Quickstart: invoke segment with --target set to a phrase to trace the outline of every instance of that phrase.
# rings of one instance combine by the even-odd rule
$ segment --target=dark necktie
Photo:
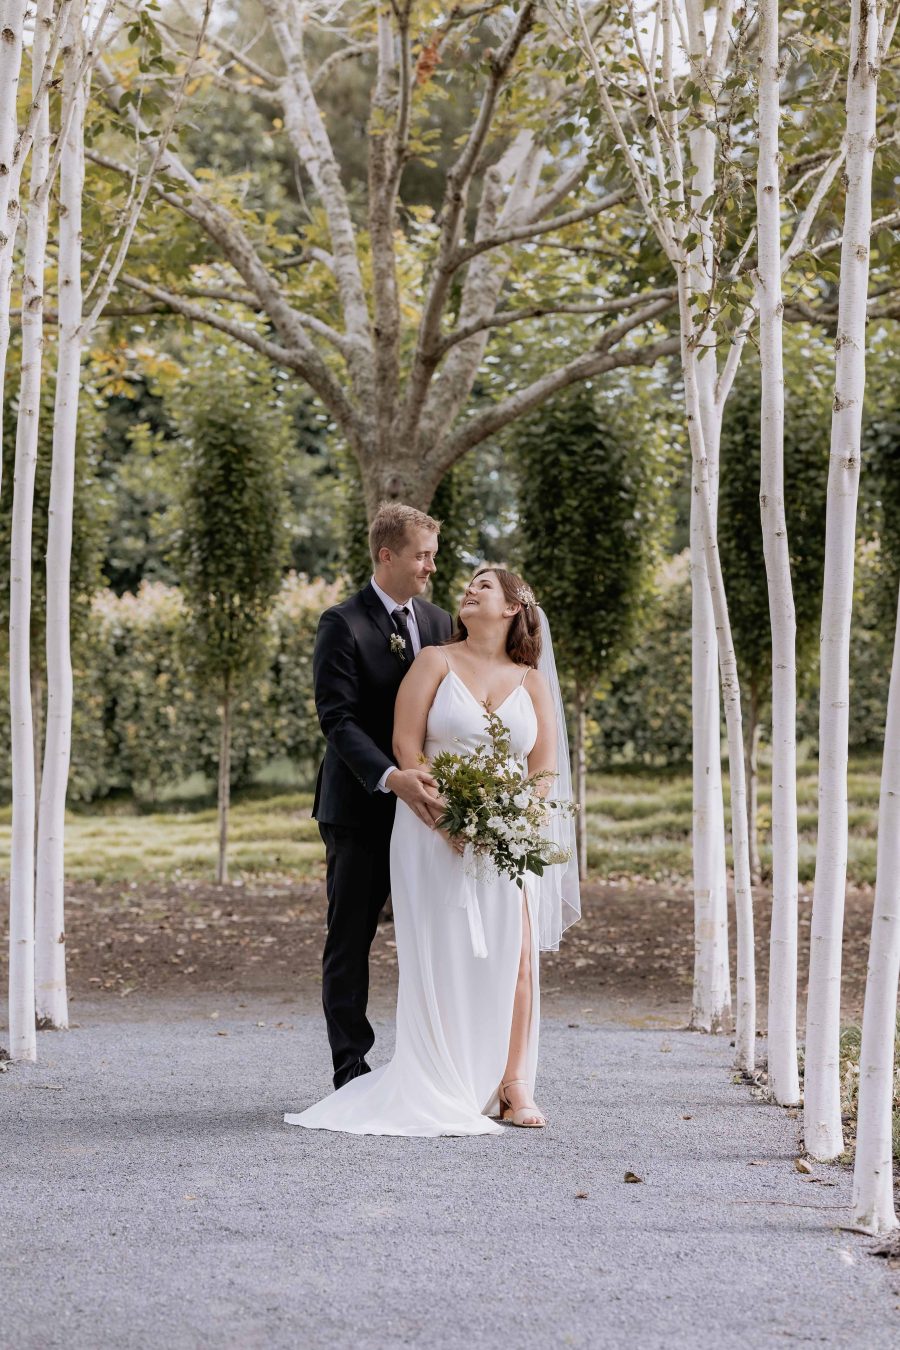
[[[403,658],[406,663],[410,663],[414,655],[408,624],[409,608],[402,606],[394,609],[392,615],[397,631],[404,641],[405,645],[403,653]]]

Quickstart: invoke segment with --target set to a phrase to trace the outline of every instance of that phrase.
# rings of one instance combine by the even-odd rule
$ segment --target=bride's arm
[[[549,686],[544,676],[538,670],[531,670],[526,678],[526,689],[530,695],[534,706],[538,725],[537,738],[528,759],[528,777],[545,771],[555,775],[557,770],[557,749],[556,712]],[[539,790],[543,796],[548,795],[553,785],[553,778],[546,778]]]
[[[400,770],[419,768],[425,743],[428,713],[447,668],[447,663],[436,647],[426,647],[421,650],[402,681],[397,696],[394,715],[393,752]]]

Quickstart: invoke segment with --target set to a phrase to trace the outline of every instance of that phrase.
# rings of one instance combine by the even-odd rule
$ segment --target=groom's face
[[[382,550],[382,563],[390,583],[390,594],[406,599],[423,593],[436,569],[435,560],[438,548],[438,535],[430,530],[409,528],[403,546],[398,550]]]

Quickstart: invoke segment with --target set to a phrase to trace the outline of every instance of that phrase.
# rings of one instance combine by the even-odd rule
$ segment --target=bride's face
[[[465,590],[459,612],[459,617],[468,628],[473,620],[476,624],[508,622],[514,615],[519,607],[506,599],[498,578],[495,573],[488,571],[475,576]]]

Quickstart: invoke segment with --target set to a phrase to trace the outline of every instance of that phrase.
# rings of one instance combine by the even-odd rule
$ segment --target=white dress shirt
[[[413,657],[417,656],[421,648],[421,641],[414,609],[410,598],[403,602],[399,602],[385,592],[378,584],[373,576],[370,583],[391,618],[395,610],[400,607],[404,607],[408,610],[407,619],[407,624],[413,651]],[[377,790],[388,792],[387,781],[396,766],[391,766],[384,772],[377,785]]]

